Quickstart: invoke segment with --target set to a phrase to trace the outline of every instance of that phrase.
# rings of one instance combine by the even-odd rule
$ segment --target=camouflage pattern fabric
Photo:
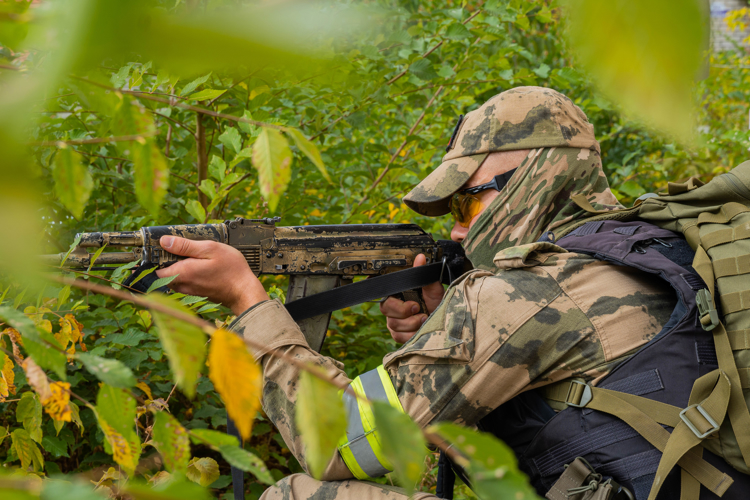
[[[304,474],[294,474],[283,479],[273,486],[265,491],[259,500],[409,500],[437,500],[436,496],[430,494],[417,492],[410,498],[399,488],[367,482],[353,480],[343,481],[332,481],[324,482],[316,480]]]
[[[653,337],[667,321],[675,305],[675,298],[668,285],[630,268],[617,267],[581,254],[568,253],[551,243],[534,243],[519,251],[499,253],[495,263],[497,271],[474,270],[464,275],[448,290],[442,303],[407,344],[383,359],[405,411],[422,427],[441,419],[472,426],[491,411],[521,392],[572,377],[580,377],[594,384],[620,362]],[[269,347],[255,354],[264,370],[263,408],[306,471],[305,452],[294,419],[298,374],[295,368],[268,355],[271,349],[280,349],[303,362],[317,364],[335,372],[340,381],[348,381],[338,362],[317,353],[306,345],[303,334],[278,301],[267,301],[243,314],[232,326],[236,331]],[[341,457],[336,455],[322,477],[327,481],[353,478]]]
[[[474,223],[462,244],[475,267],[487,270],[495,269],[493,261],[497,252],[512,247],[535,242],[547,231],[560,231],[591,215],[570,200],[573,195],[584,194],[597,210],[611,210],[623,208],[612,194],[602,167],[599,154],[589,149],[571,148],[539,148],[531,151],[500,193]]]
[[[422,215],[435,216],[448,214],[450,196],[460,188],[479,167],[490,152],[546,148],[584,148],[599,154],[601,149],[595,138],[593,128],[582,111],[568,98],[555,90],[539,87],[519,87],[501,93],[493,97],[477,109],[468,113],[464,118],[447,154],[443,158],[442,164],[409,193],[402,200],[411,208]]]

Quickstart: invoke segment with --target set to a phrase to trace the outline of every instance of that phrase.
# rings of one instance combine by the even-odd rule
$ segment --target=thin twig
[[[71,75],[72,78],[109,90],[125,94],[134,95],[141,98],[167,104],[214,117],[252,124],[258,126],[272,128],[283,131],[289,128],[283,126],[235,116],[216,112],[203,108],[178,102],[171,101],[167,99],[159,98],[149,94],[144,94],[126,90],[113,88],[87,79]]]
[[[445,40],[441,40],[440,42],[431,48],[421,55],[420,59],[423,59],[427,57],[436,50],[443,45]],[[403,71],[395,76],[385,84],[390,85],[394,83],[408,72],[410,65],[408,65]],[[461,23],[465,25],[475,18],[478,15],[483,11],[479,8],[477,11],[464,21]]]
[[[138,135],[117,136],[102,138],[96,138],[79,140],[57,141],[41,141],[28,143],[30,144],[28,145],[46,147],[60,147],[66,145],[78,145],[104,143],[136,141],[140,142],[144,141],[147,137],[151,137],[157,134],[140,134]]]
[[[100,285],[81,280],[77,280],[56,276],[49,276],[51,280],[64,284],[131,302],[142,307],[154,310],[198,327],[211,337],[217,328],[207,321],[193,315],[141,297]],[[314,367],[302,362],[278,349],[268,351],[269,355],[285,362],[300,370],[305,371],[312,376],[329,383],[349,394],[360,399],[367,400],[362,396],[355,394],[348,383],[336,380],[336,376],[329,372],[324,372]],[[465,458],[461,455],[443,439],[435,434],[421,429],[422,434],[427,441],[445,452],[451,459],[465,462]],[[249,348],[261,351],[267,347],[260,343],[241,337],[244,342]]]

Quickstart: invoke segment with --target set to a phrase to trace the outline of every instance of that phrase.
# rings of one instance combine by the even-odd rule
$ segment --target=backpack
[[[572,200],[593,216],[557,235],[558,240],[586,224],[596,221],[630,221],[641,220],[683,235],[695,253],[692,266],[705,284],[694,292],[700,324],[704,330],[711,332],[719,368],[696,380],[690,398],[690,405],[679,414],[681,422],[675,426],[663,455],[649,499],[655,498],[664,477],[681,458],[698,445],[721,457],[736,470],[744,474],[750,474],[750,345],[750,160],[704,184],[694,177],[683,183],[670,183],[666,194],[642,196],[632,208],[613,211],[597,211],[582,194]],[[637,408],[649,405],[636,400],[631,403]]]

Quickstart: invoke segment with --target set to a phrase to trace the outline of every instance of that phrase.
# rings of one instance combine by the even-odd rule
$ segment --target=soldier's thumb
[[[162,236],[160,239],[160,246],[169,252],[176,255],[188,257],[201,257],[204,252],[201,243],[208,243],[206,242],[195,241],[180,237],[172,236]]]

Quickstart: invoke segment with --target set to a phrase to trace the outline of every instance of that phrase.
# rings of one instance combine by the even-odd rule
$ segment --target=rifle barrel
[[[134,261],[137,258],[134,252],[104,252],[96,259],[95,264],[122,264]],[[90,264],[91,254],[82,255],[75,252],[70,254],[65,264],[66,268],[87,268]],[[58,254],[44,255],[40,256],[45,264],[59,266],[66,253],[60,253]]]
[[[105,245],[110,246],[143,246],[143,237],[141,231],[124,231],[122,232],[104,232],[80,233],[81,238],[78,246],[83,247],[88,247],[99,248]]]

